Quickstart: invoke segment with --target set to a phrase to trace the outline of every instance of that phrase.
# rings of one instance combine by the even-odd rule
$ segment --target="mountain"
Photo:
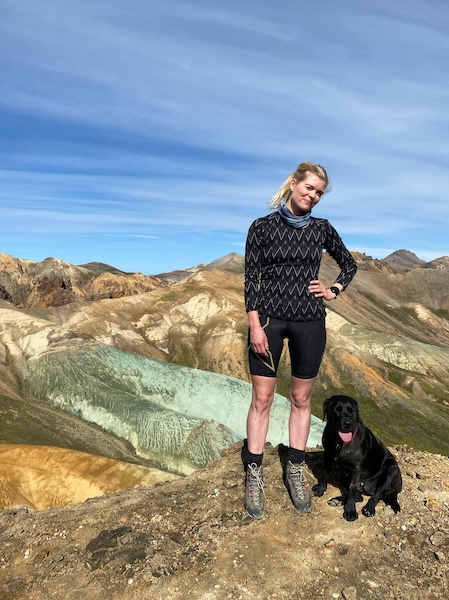
[[[26,506],[33,510],[40,510],[83,502],[90,498],[141,485],[151,486],[161,482],[176,479],[176,476],[157,469],[145,467],[92,454],[48,446],[36,445],[13,445],[2,443],[0,447],[0,506],[7,508],[18,506]]]
[[[203,266],[202,268],[205,270],[214,270],[216,269],[238,274],[243,274],[245,266],[244,262],[244,257],[237,253],[231,253],[210,263]]]
[[[427,263],[423,266],[426,268],[436,269],[442,271],[449,271],[449,257],[445,256],[446,257],[441,257]]]
[[[403,250],[398,250],[384,258],[381,262],[388,264],[389,263],[393,263],[396,267],[414,268],[419,267],[425,265],[425,261],[419,258],[413,253],[409,251],[402,249]]]
[[[204,267],[205,265],[202,264],[195,267],[192,267],[188,269],[180,270],[176,270],[166,273],[162,273],[155,275],[156,278],[168,284],[175,283],[184,279],[191,275],[191,274],[196,273]]]
[[[126,273],[115,267],[111,265],[99,262],[92,262],[84,264],[78,266],[82,268],[93,271],[105,272],[118,274],[122,275],[126,275]]]
[[[159,279],[138,273],[127,274],[107,265],[96,263],[77,267],[59,259],[50,257],[40,262],[18,259],[5,254],[0,254],[0,299],[6,300],[19,307],[28,308],[44,308],[60,306],[83,300],[94,301],[106,298],[117,298],[147,292],[163,284]]]
[[[237,253],[231,253],[207,264],[203,264],[183,270],[177,270],[167,273],[161,273],[154,276],[161,280],[170,283],[175,283],[203,270],[214,270],[216,269],[233,273],[240,274],[244,274],[244,257]]]
[[[355,254],[360,269],[349,289],[328,305],[328,346],[313,395],[313,414],[321,419],[323,398],[343,390],[358,399],[372,429],[388,443],[407,443],[417,449],[449,454],[449,284],[446,273],[438,269],[418,266],[412,269],[395,271],[370,257]],[[23,308],[21,317],[11,303],[6,302],[2,320],[3,359],[0,364],[3,377],[0,388],[7,398],[23,398],[24,391],[36,402],[35,390],[31,388],[30,367],[45,362],[57,373],[57,357],[63,358],[82,344],[93,349],[98,344],[143,357],[194,369],[232,377],[247,382],[249,378],[246,356],[247,328],[243,302],[243,274],[233,270],[209,269],[202,267],[176,283],[159,285],[144,293],[97,301],[82,301],[43,309]],[[289,371],[288,359],[284,357],[280,366],[278,392],[284,396],[288,395]],[[337,272],[335,265],[325,253],[320,276],[325,282],[333,282]],[[47,402],[52,394],[63,394],[49,383],[39,397]],[[232,255],[220,262],[226,266],[241,262],[243,257]],[[43,348],[38,357],[34,349],[25,360],[24,348]],[[11,259],[18,269],[21,264],[17,259]]]

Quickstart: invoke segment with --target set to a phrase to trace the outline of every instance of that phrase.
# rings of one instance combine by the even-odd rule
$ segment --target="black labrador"
[[[355,503],[363,500],[362,493],[371,497],[361,511],[366,517],[375,516],[375,507],[381,499],[391,506],[396,514],[401,510],[396,496],[402,491],[402,479],[399,467],[393,455],[375,435],[363,423],[360,417],[357,401],[348,396],[336,395],[325,400],[323,407],[324,417],[327,421],[322,440],[324,451],[324,471],[322,477],[312,489],[314,496],[323,496],[327,486],[334,461],[338,466],[340,471],[343,496],[330,500],[329,505],[344,505],[344,518],[348,521],[355,521],[358,517]]]

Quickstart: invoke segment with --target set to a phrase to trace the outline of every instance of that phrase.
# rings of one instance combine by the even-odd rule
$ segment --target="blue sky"
[[[266,205],[290,172],[304,159],[325,165],[332,180],[332,190],[314,210],[314,215],[328,218],[350,248],[380,258],[405,247],[426,261],[449,253],[449,110],[449,5],[446,0],[378,0],[374,2],[322,0],[318,2],[223,0],[1,0],[0,11],[0,202],[2,225],[0,252],[38,261],[52,255],[74,264],[100,260],[125,270],[153,274],[208,262],[232,252],[243,253],[247,229],[254,219],[269,212]]]

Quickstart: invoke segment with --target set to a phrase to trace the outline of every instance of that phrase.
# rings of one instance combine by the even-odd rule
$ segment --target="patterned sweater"
[[[358,267],[336,231],[326,219],[312,218],[310,224],[305,229],[297,229],[284,222],[277,211],[253,222],[248,233],[245,255],[245,303],[247,312],[257,310],[258,314],[291,321],[307,321],[320,320],[325,317],[325,305],[322,298],[317,298],[307,290],[310,280],[317,280],[323,251],[327,250],[342,270],[335,281],[346,287],[352,280]]]

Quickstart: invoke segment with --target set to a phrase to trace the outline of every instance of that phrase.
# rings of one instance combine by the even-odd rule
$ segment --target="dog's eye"
[[[351,414],[355,411],[354,410],[352,407],[348,407],[347,409],[347,413],[350,414]]]

